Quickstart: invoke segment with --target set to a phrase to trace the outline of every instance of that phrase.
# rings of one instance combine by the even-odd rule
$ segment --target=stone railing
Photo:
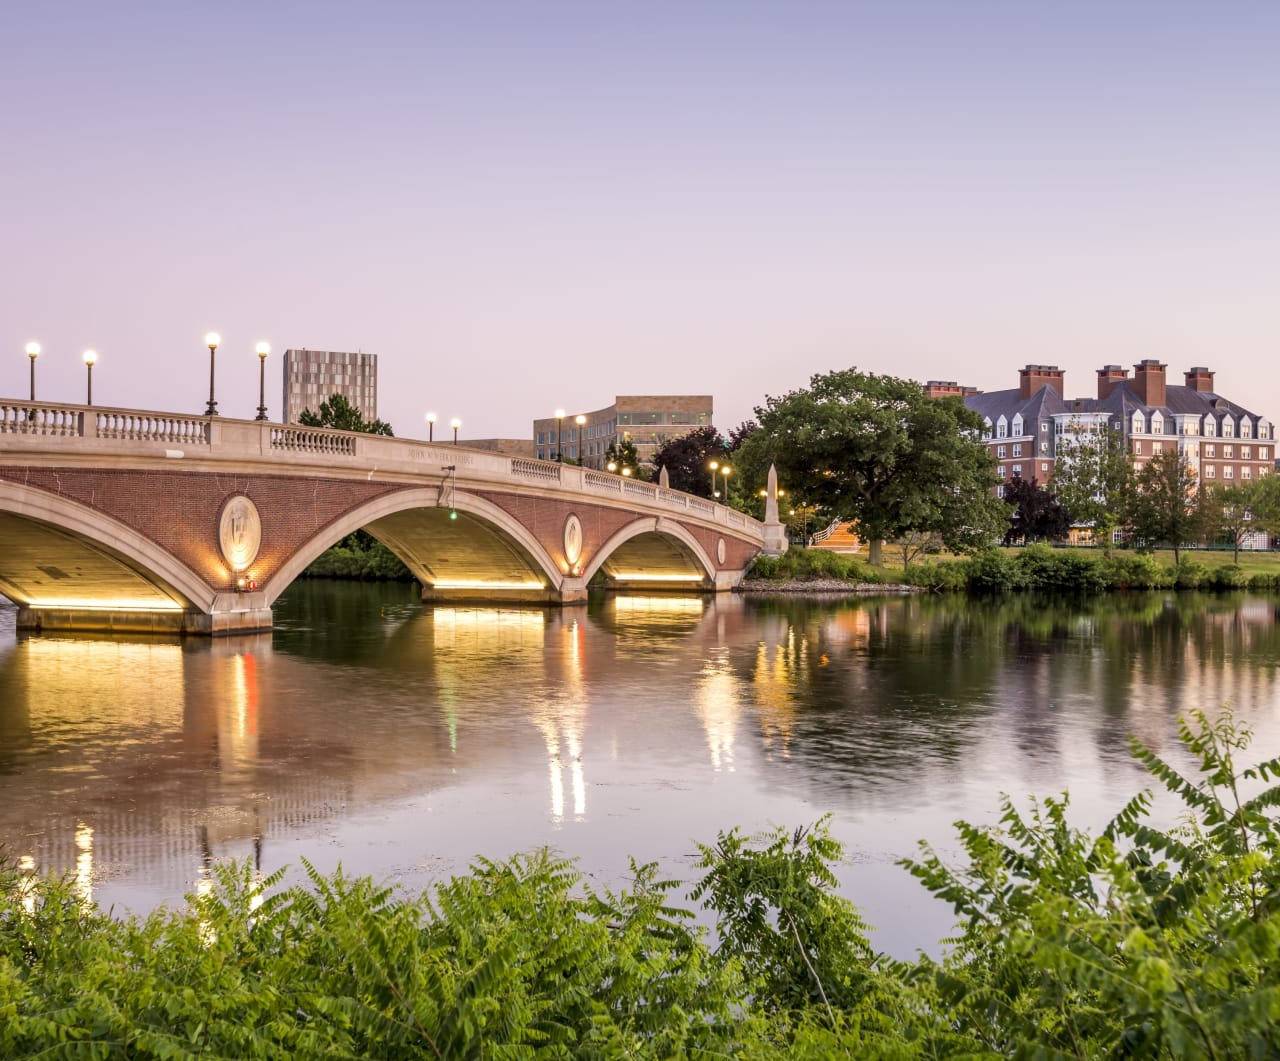
[[[79,409],[27,402],[0,402],[0,433],[52,436],[80,436],[84,432]]]
[[[295,452],[354,456],[356,452],[356,437],[355,433],[314,428],[276,425],[271,428],[270,446],[273,451]]]
[[[561,482],[562,477],[561,472],[563,467],[559,464],[522,458],[513,458],[510,465],[512,474],[547,481]]]
[[[584,481],[587,486],[596,489],[601,489],[621,494],[623,478],[615,475],[607,475],[589,470],[584,472]]]
[[[209,439],[209,418],[167,416],[163,414],[142,413],[114,410],[103,410],[92,413],[97,437],[101,438],[195,444],[206,444]]]

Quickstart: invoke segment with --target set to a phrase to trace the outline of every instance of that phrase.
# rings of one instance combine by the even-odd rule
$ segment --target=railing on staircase
[[[816,532],[808,538],[807,545],[811,547],[829,538],[842,526],[845,521],[841,519],[837,518],[832,523],[822,530]]]

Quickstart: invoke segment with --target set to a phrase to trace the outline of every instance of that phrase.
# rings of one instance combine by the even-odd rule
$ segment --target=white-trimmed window
[[[1021,443],[1014,443],[1013,446],[1013,450],[1012,454],[1015,458],[1022,456],[1023,447]]]
[[[995,487],[996,492],[996,496],[1003,498],[1005,492],[1005,488],[1004,484],[1000,484]]]
[[[1135,440],[1133,444],[1133,452],[1136,454],[1142,454],[1143,450],[1143,446],[1141,440]]]
[[[1234,446],[1230,445],[1224,445],[1224,457],[1230,459],[1234,459]]]
[[[1241,478],[1245,480],[1252,480],[1252,468],[1248,466],[1242,467]]]
[[[1269,457],[1269,452],[1268,448],[1264,446],[1259,446],[1259,459],[1266,461]]]
[[[1004,438],[1008,436],[1008,423],[1005,417],[1003,415],[996,421],[996,437],[1000,438]]]
[[[1006,468],[1001,464],[998,468],[998,475],[1003,479],[1006,475]]]
[[[1222,428],[1222,437],[1233,437],[1235,432],[1234,424],[1230,417],[1224,417]]]
[[[1151,433],[1156,434],[1160,434],[1164,433],[1164,428],[1162,415],[1158,412],[1152,414],[1151,423]]]
[[[1041,473],[1045,474],[1049,472],[1049,462],[1041,462],[1040,469]]]
[[[1247,418],[1242,418],[1240,430],[1240,437],[1245,438],[1252,437],[1252,426]]]
[[[1152,443],[1152,455],[1160,455],[1163,451],[1162,442],[1156,441]]]
[[[1216,479],[1216,465],[1205,465],[1205,477],[1208,479]]]
[[[1225,465],[1223,471],[1223,479],[1234,479],[1234,466],[1230,465]]]
[[[1022,468],[1021,464],[1014,464],[1012,468],[1012,473],[1014,477],[1021,477],[1022,472]]]
[[[1211,437],[1217,433],[1216,422],[1211,416],[1205,419],[1204,428],[1204,435]]]
[[[989,440],[992,436],[992,424],[989,418],[984,418],[984,425],[982,435],[983,440]]]
[[[1007,454],[1007,446],[1003,445],[999,445],[997,448],[997,455],[998,459],[1004,459]]]
[[[1205,444],[1204,448],[1205,456],[1212,458],[1216,456],[1216,444]]]
[[[1023,433],[1023,419],[1019,413],[1013,418],[1011,426],[1011,434],[1014,436],[1021,436]]]
[[[1145,421],[1141,412],[1134,412],[1132,419],[1132,425],[1131,430],[1135,433],[1144,433],[1145,425]]]
[[[1252,446],[1241,446],[1241,458],[1247,460],[1252,459]]]

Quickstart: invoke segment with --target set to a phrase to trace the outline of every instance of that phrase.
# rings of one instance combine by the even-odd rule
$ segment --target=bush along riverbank
[[[414,576],[393,552],[367,532],[357,531],[326,551],[304,570],[302,577],[330,578],[369,581],[413,581]]]
[[[1251,572],[1231,563],[1209,564],[1194,554],[1184,554],[1178,564],[1162,564],[1149,554],[1119,550],[1110,552],[1076,549],[1057,549],[1044,545],[1033,545],[1013,551],[993,549],[964,558],[916,563],[903,570],[877,570],[859,558],[821,550],[793,549],[779,557],[757,557],[742,588],[749,591],[856,589],[864,592],[891,591],[905,585],[927,590],[996,593],[1026,590],[1097,592],[1113,590],[1175,588],[1180,589],[1280,591],[1280,568]]]
[[[960,918],[956,936],[942,959],[895,960],[874,952],[855,906],[835,893],[831,867],[842,853],[823,825],[748,838],[733,830],[701,848],[693,899],[714,917],[714,935],[704,932],[652,865],[632,865],[629,885],[618,892],[589,888],[572,865],[545,852],[477,865],[421,898],[407,898],[368,880],[310,874],[309,885],[278,891],[279,875],[256,883],[248,865],[221,868],[215,890],[180,911],[116,919],[78,900],[72,882],[40,879],[0,866],[0,1056],[172,1058],[736,1057],[859,1058],[1259,1058],[1280,1056],[1280,800],[1280,756],[1246,770],[1236,765],[1248,735],[1230,720],[1197,717],[1180,728],[1199,775],[1185,776],[1139,744],[1132,753],[1184,807],[1186,818],[1169,832],[1151,824],[1149,793],[1134,797],[1096,837],[1070,826],[1066,796],[1017,809],[1006,800],[999,827],[958,826],[961,864],[953,867],[927,847],[903,865]]]

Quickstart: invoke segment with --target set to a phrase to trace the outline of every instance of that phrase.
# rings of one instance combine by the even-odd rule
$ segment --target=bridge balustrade
[[[0,405],[0,433],[41,435],[46,436],[79,436],[83,434],[79,410],[53,405],[44,405],[27,402],[5,402]]]
[[[561,471],[561,465],[514,457],[511,461],[511,470],[513,474],[542,480],[560,482],[562,478]]]
[[[328,431],[322,429],[288,426],[272,426],[271,431],[271,450],[354,456],[356,452],[356,437],[355,433]]]
[[[584,484],[596,489],[602,489],[621,494],[623,478],[613,475],[608,475],[591,471],[584,471]]]
[[[105,410],[93,413],[97,437],[124,440],[207,444],[209,437],[209,419],[199,417],[178,417],[118,410]]]

